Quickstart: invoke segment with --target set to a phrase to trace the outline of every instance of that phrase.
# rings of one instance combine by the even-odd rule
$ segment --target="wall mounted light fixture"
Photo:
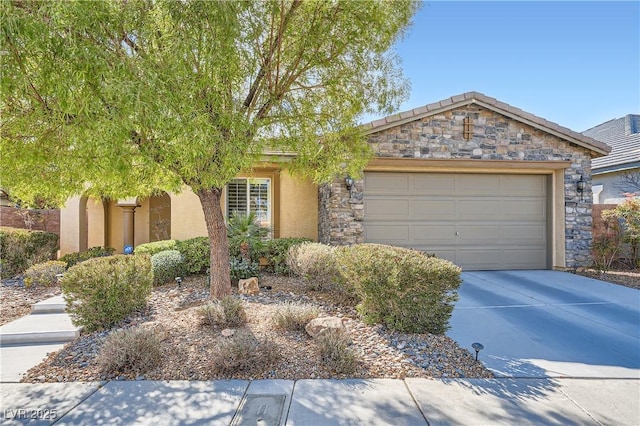
[[[354,183],[354,179],[352,177],[348,176],[345,179],[345,185],[348,190],[352,190],[351,189]]]
[[[583,197],[586,186],[586,183],[584,179],[582,174],[580,174],[580,179],[577,181],[576,186],[577,192],[579,193],[580,197],[580,201],[583,201]]]

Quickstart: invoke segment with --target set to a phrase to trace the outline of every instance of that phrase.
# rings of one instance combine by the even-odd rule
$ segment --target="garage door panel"
[[[546,264],[546,253],[544,249],[528,248],[520,246],[504,250],[502,255],[504,260],[502,268],[506,269],[508,264],[511,268],[523,269],[538,269],[540,264]]]
[[[426,244],[435,245],[449,244],[452,238],[455,234],[455,226],[443,224],[439,225],[436,224],[432,225],[413,225],[411,228],[412,242],[421,245],[421,246]]]
[[[464,265],[463,268],[475,270],[483,270],[500,269],[500,259],[502,251],[500,248],[489,248],[485,247],[483,248],[471,248],[459,249],[456,254],[457,264],[460,265]]]
[[[442,200],[434,199],[428,200],[418,199],[412,201],[412,217],[416,220],[447,220],[454,216],[456,211],[456,202],[453,200]]]
[[[474,245],[490,245],[494,244],[499,245],[501,242],[501,227],[498,223],[494,225],[469,225],[471,226],[459,225],[456,228],[458,234],[455,238],[455,246]]]
[[[365,174],[365,188],[375,188],[375,193],[388,194],[402,193],[406,194],[409,190],[410,175],[404,174]]]
[[[520,199],[518,200],[505,200],[502,202],[503,218],[507,220],[535,220],[544,221],[546,216],[546,204],[544,199],[526,200]]]
[[[457,203],[457,218],[464,220],[468,219],[471,220],[476,220],[480,218],[495,220],[499,218],[501,214],[501,206],[499,200],[491,199],[479,199],[475,197],[471,199],[459,200]]]
[[[503,176],[501,184],[501,194],[513,196],[546,196],[546,182],[544,176],[537,176],[533,177],[529,175],[512,175],[508,176]]]
[[[544,224],[535,225],[523,224],[519,225],[507,225],[503,226],[503,236],[505,244],[514,245],[528,245],[533,244],[538,246],[546,244],[546,236]]]
[[[495,192],[496,189],[500,187],[500,175],[492,175],[462,174],[460,175],[456,175],[458,178],[456,194],[465,195],[476,195],[480,193],[487,193],[491,194]]]
[[[410,201],[405,199],[397,199],[393,197],[387,198],[378,198],[368,199],[365,205],[365,217],[372,219],[370,220],[391,219],[407,219],[410,215]]]
[[[406,225],[368,225],[365,231],[365,241],[373,241],[381,243],[388,244],[392,241],[396,243],[404,243],[409,240],[409,231],[410,227],[407,223]]]
[[[438,174],[412,174],[411,193],[415,195],[450,195],[455,193],[456,183],[456,175]]]
[[[545,269],[547,265],[547,202],[547,176],[539,175],[417,173],[366,172],[365,177],[364,208],[365,241],[408,247],[435,254],[442,258],[450,260],[468,270],[515,269]],[[381,184],[387,177],[392,177],[392,183]]]

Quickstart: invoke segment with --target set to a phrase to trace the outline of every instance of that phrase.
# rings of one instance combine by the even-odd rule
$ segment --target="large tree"
[[[15,0],[2,3],[1,185],[19,199],[44,198],[62,203],[67,197],[87,190],[106,197],[145,196],[160,190],[178,190],[185,185],[199,195],[211,244],[211,295],[216,299],[231,293],[226,231],[221,202],[224,186],[240,172],[247,171],[260,162],[265,151],[297,153],[288,167],[321,183],[341,174],[359,174],[371,153],[355,124],[364,113],[392,113],[409,89],[391,47],[407,27],[419,3],[407,0],[381,1],[164,1],[160,0],[50,1]]]

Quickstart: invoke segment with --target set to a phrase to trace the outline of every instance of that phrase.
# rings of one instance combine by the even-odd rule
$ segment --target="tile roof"
[[[417,120],[468,104],[475,103],[484,107],[541,130],[593,151],[594,157],[605,155],[610,152],[609,146],[602,142],[564,127],[495,99],[475,91],[453,96],[447,99],[373,121],[362,126],[366,134],[371,134],[409,122]]]
[[[592,166],[594,173],[600,170],[604,172],[605,170],[612,171],[612,169],[621,170],[639,166],[640,158],[640,115],[636,114],[629,114],[624,117],[608,121],[583,132],[582,134],[605,143],[613,149],[610,154],[604,157],[599,158],[592,160]]]

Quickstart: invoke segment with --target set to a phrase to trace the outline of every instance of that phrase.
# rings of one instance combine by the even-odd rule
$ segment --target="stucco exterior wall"
[[[169,194],[171,198],[171,239],[182,240],[200,236],[206,236],[207,232],[204,218],[204,214],[198,196],[185,186],[180,194]]]
[[[369,136],[369,143],[377,158],[447,160],[452,169],[459,171],[458,163],[465,167],[472,160],[495,162],[491,169],[484,172],[502,173],[511,161],[525,166],[528,161],[539,165],[542,172],[550,162],[569,162],[565,170],[549,171],[553,178],[556,195],[550,202],[553,209],[554,223],[550,224],[553,230],[565,234],[557,237],[563,247],[554,247],[554,267],[574,267],[587,265],[590,261],[591,227],[591,158],[588,149],[568,143],[558,137],[474,104],[470,104],[374,133]],[[319,237],[320,242],[336,244],[348,244],[364,241],[363,210],[363,181],[357,181],[351,191],[347,191],[343,179],[320,188],[320,205],[325,209],[320,212]],[[463,133],[465,116],[473,118],[473,134],[470,140],[465,140]],[[586,188],[581,198],[575,187],[582,174],[586,182]]]
[[[105,208],[102,201],[90,198],[86,202],[87,228],[87,248],[99,246],[104,246],[107,244],[105,240]]]
[[[80,206],[81,196],[76,196],[68,199],[65,204],[60,210],[60,256],[71,252],[79,251],[80,229]]]
[[[309,180],[295,177],[283,170],[280,179],[280,237],[307,237],[317,241],[318,238],[318,187]]]
[[[599,174],[593,176],[593,186],[602,185],[602,190],[596,195],[594,192],[594,204],[619,204],[626,198],[625,193],[634,193],[639,192],[640,188],[634,187],[622,179],[625,174],[630,173],[636,173],[640,175],[640,169],[629,170]]]

